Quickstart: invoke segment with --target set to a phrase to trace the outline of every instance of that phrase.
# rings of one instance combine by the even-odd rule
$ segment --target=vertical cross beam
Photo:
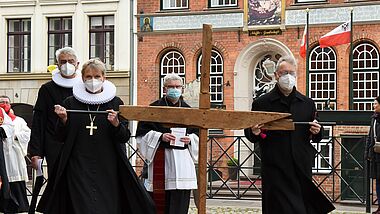
[[[199,107],[201,109],[209,109],[210,107],[209,82],[210,84],[210,65],[212,46],[212,26],[210,25],[204,24],[203,27],[202,55],[201,80],[200,96]],[[208,133],[208,129],[202,128],[200,130],[200,135],[198,163],[198,193],[199,191],[198,212],[200,214],[206,214],[206,189],[207,167],[207,147]]]

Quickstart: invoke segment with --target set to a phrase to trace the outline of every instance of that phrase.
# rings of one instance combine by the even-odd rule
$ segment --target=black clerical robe
[[[262,188],[263,192],[262,197],[262,203],[263,213],[272,214],[276,213],[291,214],[319,214],[328,213],[335,209],[331,203],[312,181],[312,166],[316,152],[310,141],[310,137],[313,142],[319,142],[322,138],[323,128],[317,135],[313,135],[309,130],[311,126],[305,125],[296,125],[295,131],[286,131],[272,130],[264,132],[267,137],[257,136],[252,133],[251,128],[245,129],[245,135],[250,142],[259,143],[261,155],[261,162]],[[285,97],[276,86],[273,90],[255,100],[252,104],[252,111],[262,111],[291,113],[291,120],[298,121],[310,122],[317,118],[316,109],[314,101],[298,92],[295,88],[289,96]]]
[[[72,95],[72,88],[65,88],[58,85],[53,81],[49,81],[41,86],[38,93],[38,97],[36,103],[34,107],[33,119],[31,131],[31,136],[30,141],[28,145],[28,153],[32,156],[37,156],[46,157],[48,165],[48,172],[51,171],[50,169],[53,165],[57,157],[63,143],[59,141],[55,138],[55,125],[58,118],[57,114],[54,111],[54,105],[58,104],[62,105],[63,100],[68,97]]]
[[[130,164],[122,147],[130,138],[130,133],[127,127],[127,121],[120,119],[121,123],[118,127],[114,127],[107,119],[107,114],[98,114],[94,115],[84,114],[69,114],[66,126],[58,122],[57,131],[57,135],[64,140],[64,145],[60,154],[60,158],[54,166],[53,176],[49,180],[48,185],[41,199],[37,210],[47,213],[78,213],[82,214],[105,213],[131,213],[148,214],[154,212],[154,204],[150,197],[144,188],[140,183],[133,169]],[[97,105],[88,105],[80,102],[73,97],[68,97],[62,105],[68,109],[103,111],[110,109],[119,110],[119,105],[123,104],[120,98],[116,97],[108,103]],[[93,135],[89,135],[90,131],[86,126],[89,126],[92,119],[97,129],[93,130]]]
[[[153,196],[156,203],[157,213],[176,213],[180,214],[188,212],[190,198],[190,194],[191,188],[185,189],[165,190],[165,195],[155,193],[163,190],[161,189],[165,189],[165,185],[171,185],[166,183],[160,179],[165,179],[164,177],[160,176],[155,177],[155,175],[153,175]],[[151,131],[156,131],[162,133],[171,133],[170,127],[164,126],[163,124],[155,122],[139,122],[136,132],[136,137],[144,136]],[[160,141],[159,147],[155,153],[153,174],[159,173],[160,174],[164,173],[156,171],[162,171],[166,167],[156,167],[156,165],[162,165],[156,162],[164,162],[165,158],[164,154],[166,149],[187,149],[187,146],[183,147],[184,148],[172,146],[169,143]],[[175,104],[169,101],[164,97],[150,104],[152,106],[161,106],[180,107],[184,107],[191,108],[185,101],[181,99]],[[187,134],[199,134],[199,129],[191,128],[186,129]],[[193,161],[185,158],[181,161]],[[157,155],[160,151],[158,150],[163,150],[161,155]],[[179,173],[174,169],[172,169],[172,172]],[[163,201],[164,201],[165,206],[162,205]],[[179,179],[177,176],[175,180]]]

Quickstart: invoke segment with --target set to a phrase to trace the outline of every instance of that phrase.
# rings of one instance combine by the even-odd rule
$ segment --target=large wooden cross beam
[[[233,111],[210,109],[209,80],[210,82],[210,65],[212,45],[212,29],[211,25],[203,25],[203,39],[202,56],[201,83],[199,109],[184,108],[168,107],[120,106],[120,112],[122,116],[130,120],[145,121],[156,122],[199,127],[200,131],[198,170],[198,190],[199,194],[198,209],[198,213],[205,214],[206,212],[207,154],[208,129],[212,128],[236,130],[251,127],[257,124],[264,124],[264,128],[272,130],[294,130],[294,125],[290,119],[286,119],[290,114],[285,113],[265,112]]]

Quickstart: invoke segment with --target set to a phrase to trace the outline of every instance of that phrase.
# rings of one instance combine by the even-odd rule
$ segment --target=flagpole
[[[350,34],[350,47],[349,64],[349,90],[350,88],[349,95],[349,110],[353,110],[353,8],[351,8],[350,11],[350,25],[351,29]]]
[[[308,7],[306,10],[306,41],[306,96],[309,96],[309,11],[310,11]]]

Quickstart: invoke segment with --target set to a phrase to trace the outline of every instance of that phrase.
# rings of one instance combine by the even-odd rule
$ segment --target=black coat
[[[375,113],[371,119],[371,121],[370,130],[369,130],[366,142],[365,159],[370,160],[370,177],[373,178],[380,178],[380,153],[375,153],[374,150],[373,146],[374,146],[376,141],[380,143],[380,115],[376,114]],[[375,139],[374,134],[374,123],[376,120],[376,135],[377,139]]]
[[[28,153],[32,156],[39,156],[43,158],[46,157],[48,165],[48,172],[50,175],[51,168],[58,156],[60,150],[63,144],[55,138],[55,125],[58,118],[57,114],[54,111],[54,105],[58,104],[62,105],[64,99],[72,95],[72,88],[65,88],[58,85],[52,80],[41,86],[38,93],[38,97],[34,108],[32,124],[30,141],[28,144]]]
[[[252,133],[250,128],[245,129],[245,136],[252,142],[258,142],[260,147],[262,166],[261,171],[262,175],[263,201],[262,200],[263,213],[287,213],[291,214],[320,213],[327,213],[335,209],[328,199],[326,198],[312,182],[312,166],[316,151],[309,141],[319,142],[322,137],[323,128],[318,135],[312,135],[309,130],[310,126],[306,125],[296,125],[295,131],[266,131],[266,137],[257,136]],[[313,100],[303,95],[294,89],[292,93],[286,98],[276,86],[272,91],[260,97],[252,103],[252,110],[257,111],[261,111],[291,113],[291,118],[295,121],[310,122],[316,119],[317,113]]]
[[[63,214],[68,213],[120,213],[143,214],[150,214],[155,212],[154,202],[140,182],[135,173],[130,163],[122,145],[127,142],[130,137],[130,133],[127,127],[127,123],[120,118],[120,123],[118,127],[112,126],[107,119],[107,115],[98,115],[93,119],[94,123],[97,127],[93,135],[89,135],[89,130],[85,127],[89,125],[90,119],[88,114],[68,114],[67,124],[58,123],[57,130],[57,137],[64,141],[64,145],[60,153],[60,157],[54,166],[53,171],[38,207],[38,211],[45,213]],[[84,104],[80,102],[71,96],[64,101],[64,106],[69,109],[88,110],[86,109],[104,111],[110,109],[119,110],[119,105],[123,104],[120,98],[116,97],[108,103],[102,104],[97,107]]]

